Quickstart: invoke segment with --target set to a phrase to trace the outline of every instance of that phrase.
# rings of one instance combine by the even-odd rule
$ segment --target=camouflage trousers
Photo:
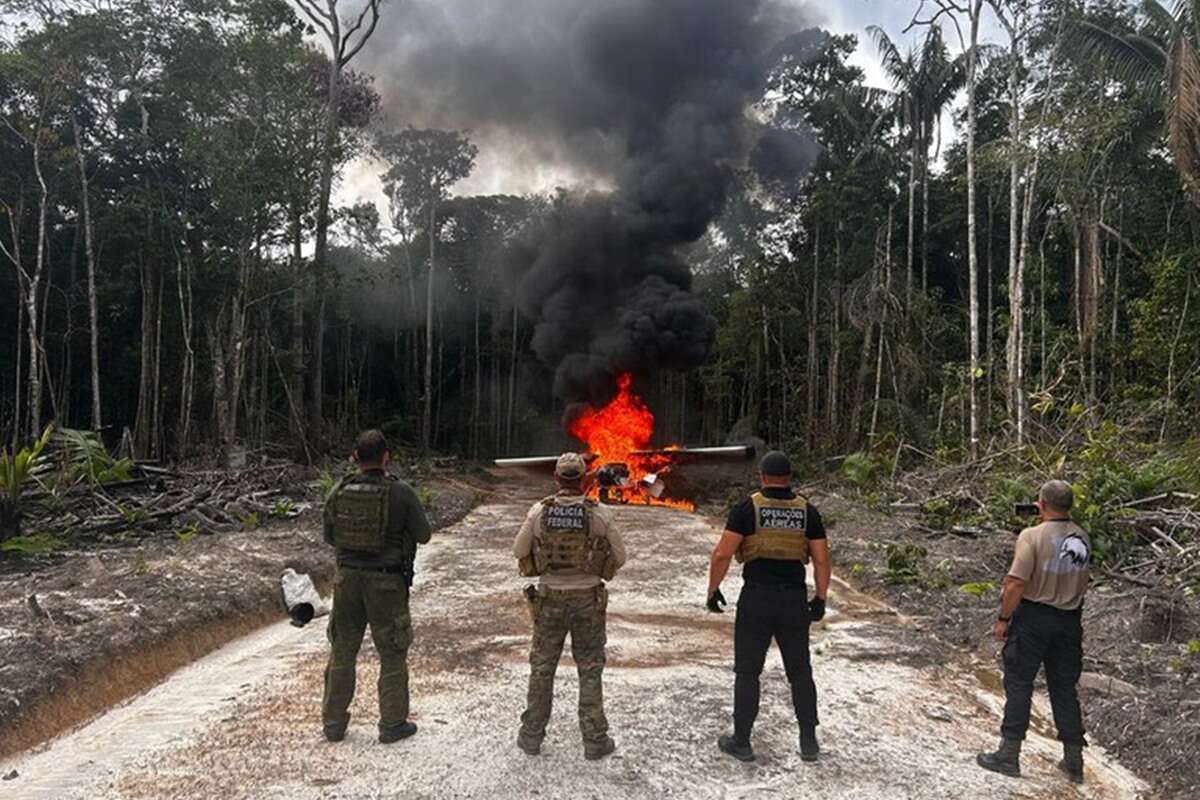
[[[333,605],[327,631],[331,651],[325,674],[322,714],[325,726],[343,725],[349,721],[349,707],[355,693],[357,656],[368,624],[380,662],[378,690],[381,728],[407,721],[409,713],[407,651],[412,639],[408,586],[401,575],[339,567],[335,579]]]
[[[577,591],[557,591],[542,589],[533,604],[534,628],[530,654],[530,676],[526,709],[522,715],[521,737],[536,744],[542,742],[551,713],[554,678],[567,634],[571,635],[571,652],[577,667],[579,686],[579,721],[585,749],[591,746],[599,746],[607,739],[608,725],[603,708],[602,675],[605,663],[607,590],[602,585],[593,590]]]

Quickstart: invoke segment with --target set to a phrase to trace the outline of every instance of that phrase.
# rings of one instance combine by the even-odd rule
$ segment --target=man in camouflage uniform
[[[349,721],[349,707],[355,691],[357,656],[368,624],[380,661],[379,689],[379,741],[386,744],[414,735],[417,726],[408,721],[409,703],[407,651],[412,639],[409,596],[417,545],[429,542],[432,530],[413,487],[386,474],[391,455],[382,432],[371,430],[359,435],[354,452],[359,472],[340,480],[331,492],[324,509],[324,539],[337,550],[337,567],[332,610],[327,633],[332,648],[325,674],[322,714],[325,738],[334,743],[344,738]]]
[[[539,586],[526,589],[534,624],[530,658],[531,667],[526,709],[523,714],[517,745],[528,755],[538,755],[551,713],[554,677],[568,632],[579,678],[579,718],[586,759],[597,760],[613,752],[616,744],[608,735],[608,723],[603,710],[602,675],[605,662],[607,589],[604,584],[626,560],[625,548],[608,509],[585,497],[586,462],[579,454],[567,453],[558,458],[555,473],[559,486],[558,493],[534,504],[523,522],[513,547],[522,576],[539,576]]]

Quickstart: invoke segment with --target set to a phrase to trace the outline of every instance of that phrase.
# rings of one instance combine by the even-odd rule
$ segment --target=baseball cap
[[[780,451],[774,450],[765,454],[760,462],[759,469],[762,474],[775,477],[790,476],[792,473],[792,467],[790,461],[786,455]]]
[[[555,475],[557,477],[569,480],[577,480],[582,478],[587,472],[587,465],[585,460],[580,454],[572,452],[568,452],[562,454],[557,460],[555,468]]]

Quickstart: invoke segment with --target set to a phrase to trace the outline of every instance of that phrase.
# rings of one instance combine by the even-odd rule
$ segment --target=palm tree
[[[1162,106],[1165,139],[1174,161],[1176,169],[1193,202],[1200,206],[1200,43],[1200,0],[1176,0],[1172,10],[1156,0],[1142,0],[1141,8],[1145,21],[1141,29],[1130,32],[1111,30],[1088,20],[1076,20],[1072,37],[1082,56],[1102,59],[1110,65],[1118,77],[1144,85]]]
[[[879,51],[883,66],[893,85],[896,117],[907,131],[911,145],[908,208],[906,268],[906,294],[911,299],[914,277],[916,184],[921,183],[923,188],[922,251],[922,293],[927,289],[928,176],[929,152],[933,133],[938,125],[942,112],[964,84],[965,74],[962,58],[951,59],[940,28],[932,25],[919,50],[912,50],[903,55],[885,31],[875,25],[867,29]]]

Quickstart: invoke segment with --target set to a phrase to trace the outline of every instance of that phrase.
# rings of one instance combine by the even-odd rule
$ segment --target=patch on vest
[[[797,530],[802,531],[806,529],[806,508],[785,508],[765,506],[759,508],[758,528],[762,529],[785,530]]]
[[[586,527],[586,508],[581,505],[556,505],[545,507],[543,515],[543,523],[547,531],[584,531]]]

